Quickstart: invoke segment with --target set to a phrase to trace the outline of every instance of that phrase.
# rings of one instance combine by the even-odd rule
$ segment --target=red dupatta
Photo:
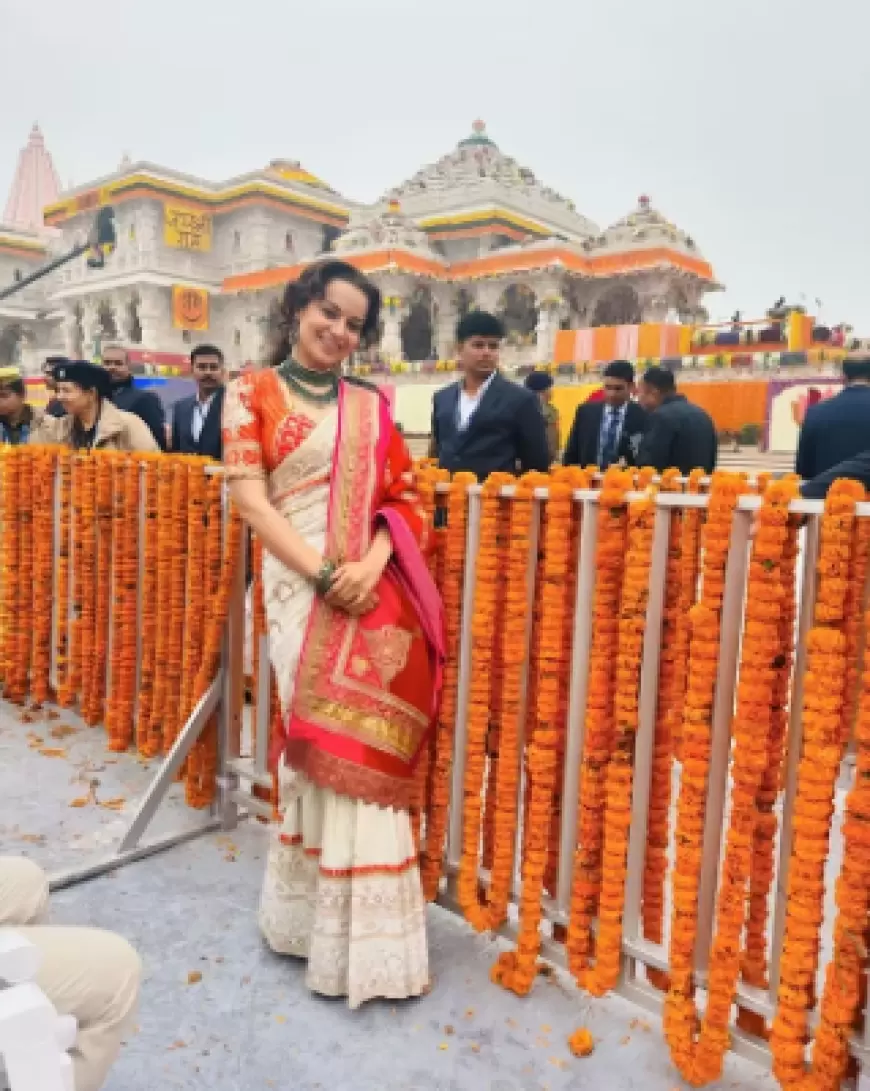
[[[410,805],[413,771],[437,712],[444,650],[443,615],[440,599],[423,557],[431,530],[414,487],[412,463],[405,444],[394,425],[385,398],[373,387],[350,380],[340,384],[338,426],[330,490],[326,554],[337,560],[362,560],[379,525],[387,525],[393,542],[393,555],[377,587],[378,606],[365,617],[351,618],[316,598],[309,616],[283,745],[286,762],[318,785],[365,802],[405,809]]]

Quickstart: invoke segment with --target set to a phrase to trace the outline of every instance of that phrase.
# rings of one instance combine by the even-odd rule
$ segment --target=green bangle
[[[337,566],[332,560],[324,560],[314,578],[313,583],[316,593],[322,597],[326,595],[331,588],[334,581]]]

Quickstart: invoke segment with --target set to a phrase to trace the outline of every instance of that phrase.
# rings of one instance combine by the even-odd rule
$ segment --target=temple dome
[[[503,153],[487,133],[485,123],[480,120],[474,122],[471,134],[459,142],[453,151],[419,170],[408,180],[389,191],[381,200],[396,199],[413,201],[415,215],[419,211],[417,205],[427,198],[436,200],[440,197],[455,196],[465,205],[473,204],[477,190],[493,183],[505,191],[504,199],[509,203],[512,196],[551,206],[561,214],[558,220],[571,224],[571,229],[582,236],[597,231],[597,227],[576,212],[573,202],[539,181],[532,170]]]
[[[270,162],[267,172],[281,178],[286,181],[300,183],[309,187],[334,192],[325,182],[307,170],[296,160],[276,159]]]
[[[665,218],[665,216],[652,206],[649,197],[642,195],[638,200],[637,208],[610,226],[596,242],[600,246],[607,249],[623,251],[664,246],[675,248],[698,257],[702,256],[693,238]]]
[[[347,227],[332,245],[336,252],[355,252],[369,250],[402,249],[416,252],[423,256],[437,260],[442,260],[432,249],[427,234],[416,225],[414,221],[403,213],[399,201],[393,198],[384,205],[352,212]]]

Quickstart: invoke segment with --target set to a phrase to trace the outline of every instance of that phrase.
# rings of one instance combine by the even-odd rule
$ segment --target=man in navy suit
[[[227,374],[223,354],[219,348],[206,344],[195,347],[190,357],[192,375],[197,385],[197,393],[181,400],[174,406],[172,432],[172,452],[205,456],[218,460],[222,459],[221,416]]]
[[[851,459],[870,448],[870,355],[852,355],[843,360],[844,388],[838,394],[809,408],[800,435],[796,459],[796,474],[807,480],[815,478],[842,462]]]
[[[436,392],[433,402],[431,454],[451,473],[462,471],[473,472],[481,481],[494,472],[521,473],[532,471],[547,472],[551,463],[545,421],[537,395],[502,376],[498,370],[500,344],[504,336],[503,324],[495,315],[482,311],[472,311],[461,319],[457,327],[458,361],[463,379]]]
[[[632,397],[635,389],[635,375],[633,366],[627,360],[615,360],[608,364],[603,373],[603,401],[586,401],[578,406],[563,457],[564,464],[584,467],[594,465],[603,470],[615,463],[635,464],[638,449],[647,425],[647,413]]]

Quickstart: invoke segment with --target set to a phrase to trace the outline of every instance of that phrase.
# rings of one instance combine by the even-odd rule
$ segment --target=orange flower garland
[[[114,500],[114,469],[119,456],[114,453],[103,452],[90,456],[95,466],[95,504],[96,562],[93,572],[95,587],[91,658],[84,663],[84,689],[82,701],[82,714],[87,725],[96,726],[103,720],[107,678],[109,628],[112,584],[112,551]]]
[[[691,639],[687,689],[683,712],[682,739],[682,772],[677,812],[670,957],[670,988],[664,1006],[664,1031],[675,1064],[688,1080],[693,1080],[695,1070],[692,1049],[697,1017],[694,1001],[693,959],[697,929],[697,910],[711,741],[711,722],[717,673],[724,578],[734,511],[745,485],[738,476],[717,472],[713,477],[703,538],[704,549],[702,594],[691,612]]]
[[[774,673],[771,700],[768,758],[757,796],[750,872],[748,910],[744,940],[742,975],[744,982],[758,988],[767,988],[767,927],[769,895],[774,876],[774,855],[778,824],[776,806],[782,779],[784,749],[788,727],[796,608],[795,593],[795,576],[798,547],[799,516],[790,516],[781,563],[781,581],[782,599],[779,610],[778,633],[778,651],[773,665]],[[758,1037],[766,1037],[767,1023],[759,1014],[742,1008],[738,1012],[738,1027]]]
[[[160,605],[163,621],[157,627],[156,638],[153,700],[148,731],[148,753],[158,754],[164,751],[164,730],[169,718],[168,681],[169,676],[166,667],[169,655],[169,623],[173,571],[172,560],[174,546],[173,523],[173,485],[176,469],[174,460],[163,459],[157,465],[156,590],[156,600]]]
[[[670,714],[669,723],[674,755],[679,757],[679,752],[683,718],[683,705],[686,690],[690,635],[690,612],[697,599],[699,575],[701,534],[705,516],[704,509],[687,508],[682,512],[680,536],[681,561],[679,603],[674,640],[674,685],[675,701]],[[703,471],[695,470],[690,474],[686,484],[686,493],[697,496],[702,490]]]
[[[796,1081],[795,1086],[808,1091],[837,1091],[842,1085],[849,1061],[848,1038],[859,1016],[866,977],[866,953],[864,942],[870,906],[870,855],[867,832],[870,821],[870,643],[864,643],[863,669],[854,736],[856,748],[855,780],[846,800],[842,864],[836,887],[837,915],[834,926],[834,949],[826,971],[825,984],[820,1006],[820,1020],[813,1045],[810,1078]],[[870,634],[870,609],[864,614],[864,632]],[[870,525],[870,521],[863,517],[858,523]]]
[[[732,730],[734,737],[730,818],[718,892],[715,933],[711,951],[707,1004],[697,1041],[695,1037],[696,1012],[685,991],[671,1010],[675,1015],[668,1038],[672,1056],[684,1077],[696,1087],[719,1077],[730,1040],[729,1021],[740,967],[746,891],[750,872],[757,799],[769,755],[774,666],[780,645],[779,616],[782,596],[781,566],[788,535],[788,506],[797,496],[797,482],[792,480],[770,484],[765,497],[753,543],[746,600],[738,691]]]
[[[115,524],[115,593],[112,612],[113,628],[110,707],[112,711],[111,728],[107,720],[109,735],[109,750],[125,751],[133,741],[136,692],[137,653],[138,631],[137,588],[139,580],[139,527],[140,465],[136,459],[128,457],[116,467],[115,510],[120,513],[120,524]],[[136,534],[130,532],[131,526],[136,528]]]
[[[54,577],[54,516],[55,452],[46,448],[37,448],[32,455],[33,467],[33,656],[30,689],[33,702],[40,706],[49,699],[52,658],[52,632]]]
[[[188,474],[186,564],[185,580],[186,584],[181,685],[180,723],[184,725],[194,708],[193,689],[201,660],[206,608],[206,589],[204,581],[205,551],[206,536],[204,532],[207,497],[207,480],[204,470],[204,463],[191,459]]]
[[[499,494],[501,487],[513,480],[508,474],[492,474],[483,486],[480,513],[480,526],[471,632],[471,676],[467,718],[466,758],[463,795],[463,842],[457,882],[457,899],[468,921],[479,930],[486,930],[489,916],[481,911],[477,901],[478,866],[481,829],[482,795],[487,756],[487,744],[490,728],[490,709],[492,658],[500,572],[498,551],[499,519],[502,509]],[[506,906],[507,898],[493,886],[490,896]]]
[[[89,454],[77,454],[74,483],[74,557],[73,561],[75,577],[74,628],[74,688],[79,697],[83,715],[89,706],[93,663],[95,651],[97,574],[96,550],[96,466],[98,458]]]
[[[201,660],[194,688],[194,704],[200,700],[212,682],[220,664],[221,651],[237,567],[239,563],[242,526],[237,510],[230,504],[228,513],[225,546],[223,553],[217,590],[208,603]],[[200,808],[210,805],[216,793],[218,758],[217,725],[213,717],[192,749],[187,765],[185,791],[187,801],[190,806]],[[208,540],[206,547],[206,570],[210,578],[212,561],[217,555],[222,529],[218,505],[215,501],[215,486],[211,486],[206,509],[209,513]],[[221,490],[221,481],[216,481],[216,489]]]
[[[861,656],[862,623],[868,568],[868,553],[870,549],[870,521],[859,518],[856,522],[845,614],[845,632],[847,643],[847,679],[841,723],[841,738],[844,749],[848,746],[856,711],[856,704],[859,682],[859,664]]]
[[[528,798],[522,872],[522,888],[519,905],[519,930],[515,950],[502,954],[490,973],[493,981],[521,996],[529,993],[536,977],[541,940],[540,929],[544,883],[548,860],[550,817],[555,787],[559,739],[558,719],[560,710],[558,668],[564,656],[562,643],[565,626],[564,615],[571,608],[563,593],[570,561],[570,532],[574,490],[568,485],[555,482],[550,485],[544,541],[542,575],[543,587],[539,651],[536,685],[537,701],[534,731],[527,748]]]
[[[576,597],[577,569],[582,519],[582,506],[576,503],[572,505],[571,515],[568,575],[564,589],[567,607],[565,611],[562,644],[562,657],[558,670],[560,684],[558,725],[559,731],[558,753],[553,803],[550,826],[548,863],[544,888],[554,897],[558,880],[562,817],[562,788],[564,780],[564,765],[571,683],[572,650],[574,623],[574,605]],[[573,490],[590,489],[589,475],[578,467],[557,467],[552,471],[551,481],[567,485]],[[555,924],[553,934],[555,939],[564,942],[566,931],[564,925]],[[534,635],[537,641],[539,625]]]
[[[186,586],[187,502],[190,467],[189,460],[179,461],[175,464],[172,485],[170,582],[168,607],[169,625],[167,659],[162,666],[166,676],[166,701],[163,723],[163,748],[168,751],[173,745],[183,723],[181,704],[182,675],[184,652]]]
[[[144,541],[138,546],[144,553],[142,569],[143,579],[141,594],[141,662],[136,731],[136,743],[139,754],[145,757],[154,756],[160,749],[159,741],[151,729],[153,708],[155,699],[155,676],[158,628],[158,541],[160,524],[158,506],[158,455],[140,459],[144,508]]]
[[[614,699],[615,734],[611,758],[607,767],[600,895],[595,967],[580,971],[577,982],[594,996],[601,996],[615,987],[620,974],[627,856],[631,819],[635,746],[638,728],[638,696],[646,617],[655,507],[654,499],[649,496],[629,504],[627,545],[619,620]]]
[[[822,519],[818,570],[821,577],[816,600],[814,626],[807,636],[807,668],[804,686],[803,740],[793,820],[793,839],[788,874],[788,894],[777,1009],[770,1036],[774,1074],[785,1088],[804,1087],[804,1050],[808,1027],[808,1012],[812,1009],[819,952],[819,928],[823,915],[825,862],[827,858],[835,787],[841,759],[841,719],[847,676],[845,616],[856,502],[864,497],[864,488],[852,481],[836,481],[828,492]],[[845,937],[841,931],[837,938],[840,955],[845,958],[845,943],[862,943],[866,917],[856,936]],[[861,836],[859,855],[864,855],[863,824],[852,820],[848,831]],[[830,993],[829,1020],[835,1001],[836,981]]]
[[[598,533],[596,551],[596,583],[593,612],[594,621],[588,669],[589,673],[584,750],[581,769],[576,852],[574,861],[570,918],[566,943],[569,969],[578,980],[593,954],[593,924],[598,914],[602,869],[603,830],[606,795],[607,771],[613,748],[614,724],[613,694],[619,641],[619,607],[625,558],[626,522],[625,498],[633,483],[631,472],[612,468],[605,473],[598,504]]]
[[[62,707],[69,707],[75,699],[71,687],[70,642],[70,564],[72,541],[71,535],[72,515],[72,455],[67,449],[57,453],[59,501],[58,552],[56,602],[56,648],[55,659],[57,702]]]
[[[34,624],[32,589],[33,545],[33,495],[32,478],[33,462],[26,447],[16,448],[14,459],[17,463],[18,485],[17,505],[15,515],[18,526],[18,566],[14,578],[18,581],[20,588],[13,628],[15,635],[15,654],[11,675],[8,681],[6,695],[8,700],[22,704],[28,695]]]
[[[681,704],[680,682],[685,676],[685,665],[678,662],[676,633],[680,623],[680,607],[682,559],[682,513],[674,509],[670,517],[669,543],[662,622],[660,664],[647,828],[647,849],[645,857],[642,893],[643,937],[657,944],[663,943],[664,891],[668,860],[672,773],[672,734],[671,721],[674,708]],[[679,470],[669,468],[661,476],[659,491],[663,493],[680,491]],[[666,991],[669,983],[667,973],[647,968],[647,979],[656,987]]]
[[[432,902],[437,896],[444,863],[443,859],[450,801],[452,759],[457,699],[458,665],[467,520],[467,487],[476,482],[473,474],[454,475],[448,496],[446,536],[444,550],[444,581],[441,589],[445,615],[446,657],[440,706],[436,732],[432,779],[432,799],[428,815],[425,849],[421,866],[421,877],[425,897]]]

